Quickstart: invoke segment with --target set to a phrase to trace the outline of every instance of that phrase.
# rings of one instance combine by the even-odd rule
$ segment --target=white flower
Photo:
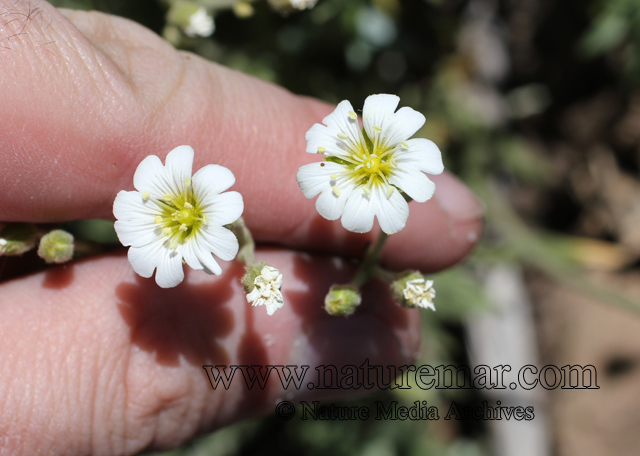
[[[185,34],[190,37],[197,37],[195,36],[207,37],[212,35],[215,29],[215,23],[212,17],[209,15],[204,7],[200,7],[195,13],[190,16],[189,21],[189,25],[184,28]]]
[[[404,297],[410,305],[432,310],[436,311],[433,301],[436,295],[432,280],[426,280],[423,278],[416,279],[407,281],[403,293]]]
[[[223,272],[211,253],[226,261],[232,260],[238,252],[238,241],[231,231],[223,227],[239,219],[244,207],[241,195],[236,191],[220,193],[234,185],[235,179],[231,171],[224,167],[211,164],[202,168],[191,177],[194,152],[190,146],[179,146],[167,155],[165,167],[157,156],[148,156],[139,165],[134,175],[134,186],[138,191],[120,191],[114,202],[113,211],[116,218],[115,230],[123,245],[130,246],[128,257],[134,271],[143,277],[150,278],[156,268],[156,282],[160,287],[167,288],[177,286],[184,279],[183,260],[192,268],[219,275]]]
[[[360,127],[357,116],[350,103],[346,100],[339,103],[335,111],[323,120],[324,125],[316,124],[306,133],[307,152],[323,154],[326,159],[322,162],[305,165],[298,170],[297,179],[301,189],[308,199],[320,194],[315,204],[318,211],[327,220],[336,220],[342,216],[342,225],[349,231],[361,233],[371,231],[375,215],[383,232],[390,235],[403,229],[409,214],[408,204],[398,189],[417,202],[424,202],[431,198],[436,186],[422,173],[439,174],[444,170],[440,151],[434,143],[426,139],[408,139],[425,123],[425,116],[410,108],[404,107],[395,112],[400,98],[394,95],[380,94],[369,96],[365,101],[363,111],[364,129]]]
[[[280,290],[282,283],[282,275],[276,268],[266,265],[261,270],[260,275],[255,278],[254,283],[255,287],[246,297],[248,302],[255,306],[266,305],[268,315],[273,315],[276,310],[283,306],[284,302],[282,294]]]
[[[317,0],[290,0],[290,3],[292,7],[299,10],[310,9],[314,7],[317,2]]]

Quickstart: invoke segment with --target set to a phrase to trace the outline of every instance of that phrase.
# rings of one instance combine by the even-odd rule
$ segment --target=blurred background
[[[298,94],[310,95],[334,103],[347,98],[358,108],[370,93],[396,93],[402,104],[426,114],[427,122],[417,136],[432,139],[442,150],[446,168],[460,177],[479,195],[485,206],[487,225],[482,241],[468,262],[434,276],[437,312],[424,311],[424,346],[419,364],[511,364],[516,371],[525,364],[595,365],[599,390],[476,391],[455,389],[387,391],[343,404],[375,406],[375,401],[412,405],[417,399],[439,407],[442,418],[452,401],[464,406],[499,400],[505,405],[535,405],[534,421],[299,421],[282,422],[273,417],[241,423],[193,441],[181,449],[163,455],[246,455],[272,453],[283,455],[439,455],[462,456],[499,455],[639,455],[640,449],[640,279],[640,0],[317,0],[53,0],[54,6],[101,11],[130,18],[147,26],[179,48],[283,86]],[[95,221],[68,226],[77,238],[114,239],[112,231]]]

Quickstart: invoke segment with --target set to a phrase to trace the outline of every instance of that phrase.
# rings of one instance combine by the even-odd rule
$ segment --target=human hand
[[[296,169],[315,158],[305,153],[304,133],[334,108],[317,101],[292,95],[282,89],[175,50],[156,35],[131,21],[96,13],[57,10],[47,3],[0,0],[0,153],[2,157],[0,216],[1,221],[57,222],[98,217],[112,218],[111,206],[118,190],[132,189],[132,177],[138,163],[150,153],[163,157],[178,144],[190,144],[196,151],[194,170],[212,162],[232,169],[245,202],[244,217],[258,242],[272,246],[258,251],[258,259],[277,267],[284,275],[285,306],[272,317],[248,306],[238,281],[243,269],[235,262],[223,264],[223,274],[215,278],[190,270],[181,285],[167,291],[134,274],[124,253],[97,256],[0,284],[0,391],[0,446],[10,454],[133,454],[146,448],[171,448],[202,432],[271,411],[284,392],[271,380],[266,390],[249,390],[237,379],[229,390],[212,390],[201,366],[209,364],[309,365],[330,364],[407,364],[415,358],[419,341],[419,313],[396,306],[383,288],[375,283],[364,289],[364,304],[348,319],[329,317],[321,307],[328,286],[346,280],[352,268],[345,262],[305,252],[358,256],[377,233],[353,234],[319,216],[297,187]],[[392,269],[418,268],[430,272],[452,265],[469,253],[481,229],[481,212],[476,199],[453,176],[446,174],[432,178],[438,187],[433,201],[412,206],[407,228],[388,239],[382,261]],[[307,397],[319,397],[319,393],[305,390]]]

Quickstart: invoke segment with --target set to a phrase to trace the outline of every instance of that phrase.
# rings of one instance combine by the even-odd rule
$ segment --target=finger
[[[5,23],[0,30],[0,40],[8,49],[0,53],[3,85],[0,94],[0,116],[3,120],[0,149],[4,163],[0,189],[8,198],[0,200],[0,220],[13,220],[47,222],[99,217],[110,218],[114,196],[121,189],[132,189],[132,177],[138,163],[150,153],[163,157],[176,146],[187,143],[196,149],[195,169],[212,162],[227,166],[236,174],[238,189],[246,200],[245,218],[259,241],[358,255],[375,234],[357,235],[345,232],[338,222],[328,222],[317,214],[313,202],[305,199],[297,186],[295,175],[298,166],[318,159],[305,153],[304,133],[333,108],[315,100],[295,96],[278,87],[207,62],[191,54],[178,52],[150,31],[127,20],[96,13],[65,11],[70,21],[45,2],[35,11],[29,2],[0,1]],[[399,267],[442,268],[458,261],[472,248],[481,228],[481,210],[474,196],[449,175],[436,177],[436,199],[423,204],[412,204],[408,227],[392,239],[397,250],[388,249],[387,260]]]
[[[272,250],[258,253],[259,258],[279,268],[284,275],[283,290],[286,305],[270,318],[264,308],[251,308],[238,284],[242,269],[237,263],[228,263],[219,278],[192,271],[181,285],[171,291],[158,288],[153,281],[135,276],[123,255],[97,258],[60,267],[0,285],[0,332],[3,342],[0,348],[0,385],[3,400],[0,409],[0,432],[3,450],[10,454],[135,454],[145,449],[175,447],[198,433],[244,418],[273,412],[277,399],[327,398],[327,392],[308,388],[307,383],[317,381],[316,365],[361,366],[368,358],[370,365],[404,365],[415,359],[419,337],[419,314],[392,304],[386,287],[374,284],[364,292],[363,305],[348,319],[328,316],[322,308],[323,297],[332,282],[344,283],[354,271],[343,262],[296,253]],[[221,385],[213,391],[204,365],[310,365],[299,390],[292,385],[284,391],[275,372],[263,388],[248,389],[238,372],[228,390]],[[336,392],[341,395],[367,393],[365,388]]]

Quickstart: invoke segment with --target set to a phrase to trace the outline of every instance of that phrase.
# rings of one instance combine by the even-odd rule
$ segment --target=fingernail
[[[484,211],[481,203],[475,195],[469,190],[467,186],[454,176],[447,173],[435,177],[432,179],[436,184],[436,189],[434,198],[445,213],[452,219],[457,222],[476,220],[483,217]]]

